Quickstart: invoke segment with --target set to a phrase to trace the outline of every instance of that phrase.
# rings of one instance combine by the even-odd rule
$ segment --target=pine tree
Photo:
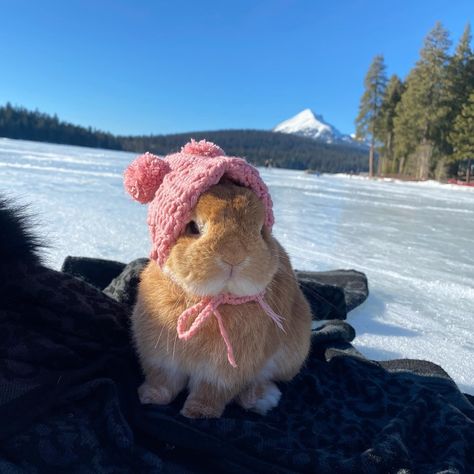
[[[461,37],[454,54],[449,62],[447,70],[448,94],[448,99],[450,108],[453,115],[453,120],[459,113],[462,107],[468,99],[471,90],[474,89],[474,54],[471,47],[471,43],[472,37],[470,24],[468,23]]]
[[[467,160],[466,181],[470,183],[471,167],[471,162],[474,158],[474,89],[468,99],[461,109],[461,111],[456,118],[454,122],[453,129],[449,137],[453,150],[452,159],[456,161],[462,161]]]
[[[381,109],[387,81],[383,55],[376,55],[367,73],[364,81],[365,91],[361,99],[359,109],[359,113],[355,121],[356,127],[356,135],[358,139],[366,140],[370,140],[369,163],[369,176],[373,177],[374,152],[379,136]]]
[[[380,155],[379,162],[379,174],[384,173],[395,173],[399,170],[394,160],[394,121],[396,113],[396,108],[404,91],[404,85],[398,76],[394,74],[389,80],[383,100],[381,109],[380,128],[379,130],[380,140],[383,144]]]
[[[452,154],[452,148],[449,136],[453,132],[453,128],[456,117],[460,114],[462,107],[468,100],[470,92],[474,89],[474,54],[471,47],[471,40],[472,38],[470,26],[468,22],[461,37],[454,54],[450,60],[447,71],[447,81],[448,87],[446,95],[446,104],[449,109],[448,118],[449,126],[445,129],[444,144],[444,149],[447,155]],[[459,161],[447,159],[452,174],[456,174]]]
[[[449,35],[439,21],[425,39],[417,64],[411,71],[406,82],[406,89],[396,109],[395,126],[395,150],[400,163],[400,172],[414,174],[420,179],[427,179],[442,151],[443,131],[446,129],[449,112],[445,99],[447,88],[447,67],[449,58],[448,51],[450,47]]]

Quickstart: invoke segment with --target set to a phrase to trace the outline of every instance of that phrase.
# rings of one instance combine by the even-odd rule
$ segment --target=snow
[[[289,252],[295,268],[318,271],[339,268],[353,268],[367,273],[371,292],[368,301],[350,314],[348,320],[356,328],[355,346],[368,357],[380,360],[405,357],[426,359],[440,364],[454,379],[463,391],[474,394],[474,256],[472,247],[474,232],[474,189],[430,182],[412,183],[367,179],[342,175],[325,175],[318,177],[291,170],[262,169],[261,174],[270,187],[275,206],[276,224],[273,232]],[[0,139],[0,192],[30,204],[38,230],[51,246],[47,253],[49,265],[58,269],[67,254],[129,261],[149,253],[149,241],[146,223],[146,208],[131,200],[123,191],[122,172],[135,155],[121,152]]]
[[[316,115],[309,109],[305,109],[293,117],[278,124],[272,131],[290,134],[294,134],[304,136],[327,143],[342,143],[358,145],[349,135],[344,135],[332,125],[326,122],[322,115]]]

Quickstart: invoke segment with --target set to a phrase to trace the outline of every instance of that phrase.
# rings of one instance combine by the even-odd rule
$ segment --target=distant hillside
[[[191,138],[200,139],[205,138],[215,142],[230,155],[245,156],[252,164],[263,165],[269,159],[274,166],[295,169],[316,169],[322,172],[358,172],[367,170],[367,159],[366,152],[346,145],[321,143],[305,137],[259,130],[229,130],[196,132],[168,135],[119,136],[89,128],[77,126],[60,120],[56,117],[8,104],[0,109],[0,136],[11,138],[122,150],[140,153],[146,151],[161,155],[177,150]]]
[[[121,149],[121,144],[117,137],[109,133],[102,132],[94,129],[78,126],[59,120],[57,116],[53,116],[36,111],[30,111],[21,107],[14,107],[7,103],[6,105],[0,108],[0,136],[10,138],[19,139],[84,146],[113,149]]]
[[[140,151],[145,149],[156,154],[163,154],[176,151],[191,138],[198,140],[205,138],[218,144],[230,155],[244,156],[253,163],[263,165],[266,160],[271,160],[275,166],[293,169],[317,169],[323,172],[357,172],[366,170],[367,153],[344,145],[333,145],[321,143],[308,138],[267,131],[253,130],[224,130],[220,131],[207,131],[169,135],[120,137],[125,150]]]

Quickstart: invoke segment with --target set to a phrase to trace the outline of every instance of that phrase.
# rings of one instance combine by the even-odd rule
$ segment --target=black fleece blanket
[[[311,353],[303,370],[291,383],[281,385],[283,396],[279,406],[264,417],[246,412],[234,405],[229,406],[220,420],[188,420],[178,414],[184,395],[169,407],[141,406],[135,393],[142,377],[130,340],[129,316],[138,276],[144,260],[128,265],[83,259],[68,259],[61,273],[34,263],[11,262],[0,266],[0,473],[41,472],[94,473],[190,472],[263,473],[306,472],[329,473],[453,473],[474,472],[474,407],[442,369],[428,362],[403,360],[380,363],[364,359],[350,344],[355,332],[344,320],[346,309],[361,303],[367,295],[366,278],[356,272],[299,273],[300,282],[311,303],[315,315],[321,319],[336,318],[314,331]]]

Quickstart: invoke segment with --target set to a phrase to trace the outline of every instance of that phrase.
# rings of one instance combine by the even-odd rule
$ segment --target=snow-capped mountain
[[[343,143],[351,145],[360,146],[360,143],[356,141],[349,135],[342,134],[337,128],[325,121],[322,115],[315,115],[311,109],[305,109],[293,117],[278,124],[273,130],[275,132],[294,134],[304,136],[327,143]]]

